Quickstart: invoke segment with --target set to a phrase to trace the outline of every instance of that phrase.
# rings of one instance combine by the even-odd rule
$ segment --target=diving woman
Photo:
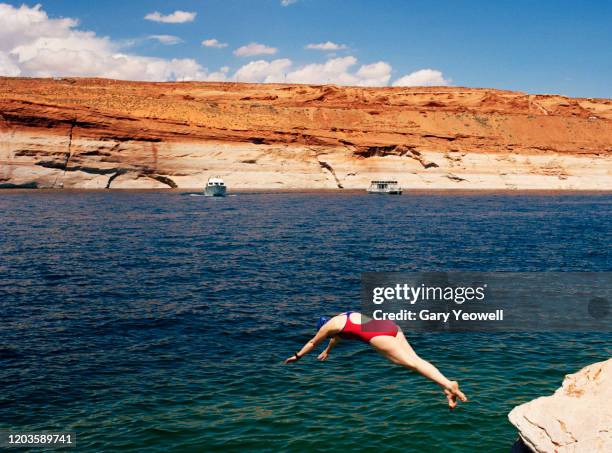
[[[388,320],[373,320],[359,313],[350,311],[330,318],[321,317],[317,324],[318,333],[293,355],[285,360],[286,364],[294,362],[298,360],[313,349],[326,338],[330,338],[329,345],[319,354],[318,359],[322,361],[326,360],[331,350],[336,346],[340,339],[359,340],[369,344],[387,359],[394,363],[415,371],[439,385],[445,393],[450,409],[456,408],[458,400],[466,402],[467,398],[459,388],[458,382],[447,379],[435,366],[418,356],[408,342],[398,325]]]

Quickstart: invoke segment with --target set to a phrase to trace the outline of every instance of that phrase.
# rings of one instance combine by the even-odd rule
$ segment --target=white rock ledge
[[[509,420],[518,429],[520,438],[526,446],[538,453],[582,453],[612,452],[612,359],[592,364],[573,374],[566,375],[561,387],[551,396],[541,397],[516,407],[508,415]]]

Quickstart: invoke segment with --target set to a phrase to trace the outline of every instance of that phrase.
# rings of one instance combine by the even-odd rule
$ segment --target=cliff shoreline
[[[405,189],[546,190],[612,190],[612,99],[578,99],[555,95],[536,95],[500,90],[453,87],[383,88],[199,82],[164,83],[132,82],[101,79],[42,79],[0,78],[0,188],[18,187],[41,188],[124,189],[201,188],[209,176],[222,175],[231,189],[253,190],[322,189],[365,189],[372,179],[397,179]]]
[[[508,419],[519,431],[519,438],[512,451],[517,453],[526,452],[545,453],[549,452],[566,453],[602,453],[612,451],[612,407],[609,403],[612,393],[612,358],[608,360],[591,364],[574,373],[566,375],[561,386],[552,395],[540,397],[516,407],[508,414]]]

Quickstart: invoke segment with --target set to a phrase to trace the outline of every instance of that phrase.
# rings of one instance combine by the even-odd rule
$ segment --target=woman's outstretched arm
[[[323,361],[327,359],[332,349],[339,343],[340,339],[339,337],[335,336],[331,338],[328,345],[325,349],[325,350],[320,353],[318,357],[319,360]]]
[[[332,333],[333,329],[329,324],[329,322],[321,328],[314,337],[310,340],[298,351],[293,355],[285,360],[284,363],[286,364],[297,361],[304,355],[308,353],[313,349],[331,333]]]

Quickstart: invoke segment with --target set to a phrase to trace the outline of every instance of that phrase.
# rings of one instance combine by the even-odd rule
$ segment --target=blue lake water
[[[313,354],[291,367],[280,363],[313,335],[317,316],[358,308],[361,271],[611,271],[612,194],[413,193],[398,197],[378,197],[355,193],[243,193],[221,199],[194,197],[176,192],[41,192],[0,192],[0,429],[76,431],[78,451],[340,451],[344,449],[378,451],[508,451],[517,434],[505,417],[513,406],[554,391],[567,373],[612,356],[612,334],[458,333],[406,333],[416,351],[461,384],[471,401],[450,414],[439,388],[421,377],[389,363],[362,344],[341,344],[323,364]]]

